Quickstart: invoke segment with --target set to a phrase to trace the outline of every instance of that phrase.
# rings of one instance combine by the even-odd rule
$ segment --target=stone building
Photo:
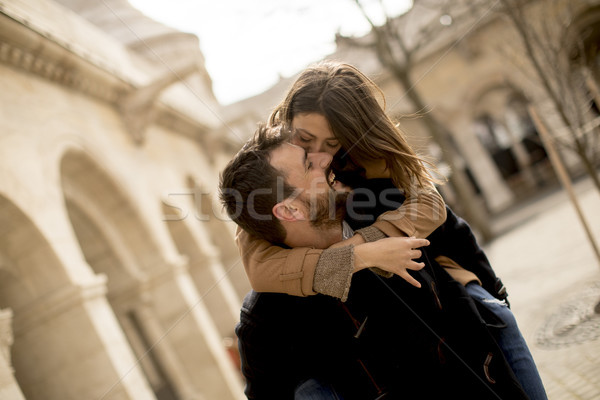
[[[415,148],[433,158],[442,173],[448,174],[440,160],[440,149],[415,113],[432,113],[449,131],[459,159],[458,166],[463,168],[470,179],[479,204],[483,204],[489,215],[497,214],[545,188],[555,186],[557,182],[551,165],[527,110],[528,104],[535,104],[560,135],[561,123],[555,119],[556,112],[538,85],[531,64],[519,54],[520,40],[510,22],[491,7],[500,3],[490,1],[475,14],[473,8],[465,10],[454,6],[481,2],[447,1],[448,8],[416,7],[397,18],[396,25],[408,44],[418,40],[423,28],[440,27],[439,33],[414,54],[415,64],[411,74],[414,85],[428,107],[424,110],[416,110],[410,105],[404,90],[390,72],[382,66],[372,48],[372,34],[352,40],[338,36],[336,52],[326,57],[355,65],[373,79],[382,89],[386,97],[387,111],[398,120]],[[564,26],[551,27],[557,37],[565,37],[567,26],[570,33],[585,40],[573,42],[569,52],[581,43],[591,56],[586,67],[598,83],[600,77],[597,50],[599,46],[600,10],[597,1],[538,0],[529,2],[530,24],[542,24],[548,12],[563,16]],[[295,76],[282,79],[268,91],[230,106],[225,111],[227,120],[239,136],[252,132],[257,120],[266,119],[271,109],[280,102],[294,80]],[[573,175],[579,175],[585,172],[578,157],[563,148],[562,155]],[[460,209],[460,204],[453,204],[454,195],[448,184],[440,188],[449,203]],[[599,115],[597,105],[592,101],[592,118]],[[595,151],[600,155],[600,141],[595,140]],[[597,130],[588,130],[584,134],[598,136]]]
[[[241,298],[249,288],[234,244],[232,226],[224,222],[214,195],[219,171],[239,145],[221,134],[222,121],[196,37],[158,24],[139,13],[124,0],[89,1],[79,0],[12,0],[0,2],[0,399],[243,399],[241,375],[227,345],[238,317]]]

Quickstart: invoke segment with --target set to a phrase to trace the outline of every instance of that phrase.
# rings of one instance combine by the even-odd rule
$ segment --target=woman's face
[[[293,135],[292,138],[292,143],[302,148],[309,153],[323,152],[328,153],[333,156],[340,149],[341,145],[332,132],[328,122],[322,114],[316,113],[299,113],[293,117],[292,122]]]

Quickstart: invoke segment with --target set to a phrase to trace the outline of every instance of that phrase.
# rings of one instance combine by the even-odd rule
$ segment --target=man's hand
[[[370,267],[378,267],[383,270],[388,271],[400,276],[409,283],[416,287],[420,288],[421,284],[410,275],[407,271],[408,269],[417,271],[423,268],[426,264],[414,262],[414,259],[420,258],[422,253],[418,248],[429,245],[428,239],[419,239],[412,237],[390,237],[372,242],[356,245],[354,249],[354,272]]]

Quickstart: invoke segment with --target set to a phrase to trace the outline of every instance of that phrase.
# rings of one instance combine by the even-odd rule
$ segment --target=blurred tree
[[[522,59],[529,63],[533,72],[531,78],[539,88],[539,93],[528,93],[530,100],[540,111],[552,133],[553,141],[561,147],[573,151],[579,158],[587,173],[600,192],[600,181],[597,168],[600,161],[600,146],[598,127],[600,123],[600,95],[597,82],[600,78],[599,52],[600,38],[600,1],[566,0],[499,0],[501,7],[498,11],[505,15],[517,33],[521,43],[511,43],[513,57]]]
[[[475,194],[475,190],[469,179],[467,172],[463,167],[464,161],[460,155],[449,131],[436,117],[416,88],[417,83],[412,74],[418,61],[417,54],[428,44],[439,38],[440,34],[458,17],[465,16],[472,18],[472,4],[480,1],[454,1],[452,17],[444,12],[447,1],[423,0],[413,0],[413,8],[419,6],[437,10],[439,22],[421,24],[418,32],[408,35],[398,26],[399,18],[392,18],[386,11],[382,0],[378,1],[380,10],[386,20],[378,26],[370,16],[365,6],[358,0],[353,0],[371,27],[371,33],[365,38],[343,38],[349,45],[369,48],[373,50],[382,66],[387,69],[401,86],[412,108],[431,136],[441,149],[441,159],[450,169],[449,182],[456,196],[457,204],[465,218],[481,236],[485,242],[494,238],[488,222],[487,213]]]
[[[598,191],[600,191],[600,181],[597,168],[600,160],[599,155],[600,96],[597,83],[600,76],[599,66],[600,24],[600,2],[593,0],[589,1],[575,0],[544,0],[538,3],[526,0],[499,0],[503,7],[502,11],[511,22],[521,40],[522,47],[519,52],[532,65],[535,76],[534,80],[541,89],[537,96],[532,95],[532,114],[539,108],[538,126],[549,131],[546,135],[551,142],[546,146],[550,151],[553,144],[573,151],[579,158]],[[600,262],[600,251],[590,228],[579,206],[570,184],[566,169],[556,153],[554,158],[555,169],[558,175],[563,175],[562,180],[581,221],[598,261]],[[600,302],[595,305],[594,311],[600,314]],[[540,119],[545,119],[543,125]]]

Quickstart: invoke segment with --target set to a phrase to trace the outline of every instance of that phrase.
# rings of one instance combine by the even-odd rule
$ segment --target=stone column
[[[13,338],[11,325],[12,321],[12,311],[9,309],[0,309],[0,399],[25,400],[25,398],[14,376],[14,371],[11,365],[10,349],[13,342]]]
[[[511,143],[511,151],[515,158],[520,169],[521,176],[526,183],[527,187],[530,191],[535,189],[537,187],[537,183],[531,167],[530,157],[523,143],[523,139],[522,128],[519,124],[519,119],[513,110],[509,109],[506,114],[506,119],[504,128],[508,133]]]
[[[206,398],[231,399],[244,399],[243,390],[240,376],[228,355],[217,328],[196,288],[195,284],[189,274],[186,261],[183,259],[172,263],[161,271],[155,271],[146,283],[145,291],[152,299],[152,307],[164,330],[164,334],[169,336],[169,341],[193,383]]]
[[[503,179],[486,149],[481,145],[480,141],[476,138],[474,133],[468,134],[457,135],[456,140],[462,154],[467,161],[471,171],[481,191],[489,210],[493,213],[501,211],[510,205],[514,200],[514,195]],[[451,129],[455,132],[473,132],[471,121],[464,119],[456,123]]]
[[[15,311],[14,330],[15,341],[14,346],[14,366],[17,378],[28,400],[42,399],[47,400],[111,399],[155,400],[155,397],[137,365],[133,354],[111,308],[106,299],[106,278],[99,274],[94,282],[64,287],[37,299]]]
[[[211,225],[204,225],[215,221],[209,221],[210,215],[200,215],[195,218],[178,216],[167,220],[166,224],[179,253],[179,263],[185,265],[197,288],[198,293],[202,298],[206,307],[211,313],[212,318],[223,337],[228,337],[232,335],[235,324],[239,319],[240,309],[242,302],[230,279],[231,268],[236,267],[243,270],[241,263],[230,266],[229,270],[225,269],[220,259],[221,251],[213,242],[213,237],[223,234],[217,229],[209,230]],[[163,207],[164,215],[170,215],[171,210]],[[198,189],[194,197],[198,198],[203,193]]]
[[[176,352],[171,344],[168,333],[161,324],[151,306],[148,296],[142,295],[142,302],[134,309],[135,318],[139,324],[139,328],[143,330],[143,334],[148,341],[147,348],[143,349],[143,354],[139,357],[147,357],[152,351],[156,356],[160,364],[161,369],[181,400],[198,400],[203,398],[197,392],[190,380],[187,372],[178,358]]]

